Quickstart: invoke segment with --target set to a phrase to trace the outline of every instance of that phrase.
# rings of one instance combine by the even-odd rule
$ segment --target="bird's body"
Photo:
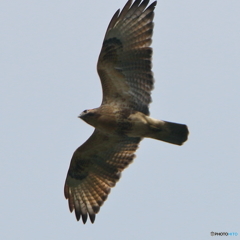
[[[188,135],[188,129],[186,125],[154,119],[149,116],[149,105],[151,101],[151,91],[153,88],[153,75],[151,69],[151,62],[152,50],[150,47],[153,28],[153,19],[156,2],[147,7],[149,0],[136,0],[132,5],[132,0],[129,0],[126,4],[121,12],[117,11],[110,22],[105,35],[101,52],[98,60],[97,69],[101,80],[103,92],[103,98],[101,106],[97,108],[83,111],[79,117],[86,122],[95,128],[95,130],[89,139],[74,152],[68,172],[64,189],[65,197],[68,199],[70,211],[74,210],[78,221],[81,216],[84,223],[86,222],[88,215],[93,224],[96,215],[99,211],[101,206],[106,199],[111,189],[119,179],[122,171],[131,163],[135,156],[134,153],[138,147],[139,142],[144,138],[151,138],[167,142],[178,145],[182,145],[187,139]]]
[[[172,123],[152,118],[143,113],[136,111],[130,111],[128,108],[124,109],[118,109],[112,106],[107,106],[105,105],[98,108],[89,110],[85,110],[79,117],[86,122],[97,129],[106,134],[120,136],[124,135],[130,137],[151,138],[179,145],[182,145],[183,142],[187,140],[187,133],[188,131],[186,125],[176,123]]]

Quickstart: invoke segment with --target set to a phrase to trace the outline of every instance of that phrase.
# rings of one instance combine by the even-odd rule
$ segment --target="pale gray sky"
[[[85,225],[75,220],[74,214],[70,214],[63,192],[63,186],[73,151],[89,137],[93,129],[77,117],[80,111],[100,106],[102,91],[96,69],[96,64],[105,31],[112,16],[117,9],[124,6],[125,0],[82,1],[84,0],[52,1],[4,1],[0,2],[0,107],[1,111],[0,140],[1,147],[0,156],[1,161],[0,176],[1,185],[0,216],[0,239],[8,240],[17,239],[37,240],[48,239],[82,239],[86,240],[99,239],[174,239],[196,240],[211,239],[210,232],[240,232],[240,195],[239,191],[240,177],[240,113],[239,109],[240,99],[240,27],[240,0],[179,0],[158,1],[155,13],[155,26],[153,40],[153,68],[155,79],[155,88],[152,95],[153,99],[150,109],[151,117],[188,124],[190,131],[189,140],[181,147],[146,139],[141,144],[133,164],[123,172],[121,180],[112,191],[97,217],[93,225],[89,222]]]

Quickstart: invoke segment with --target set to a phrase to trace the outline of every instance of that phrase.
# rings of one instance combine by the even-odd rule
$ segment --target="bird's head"
[[[96,110],[97,109],[87,109],[89,110],[84,110],[78,117],[86,122],[91,125],[94,126],[94,123],[97,115]]]
[[[83,120],[86,118],[90,117],[94,115],[94,109],[87,109],[89,110],[84,110],[78,117],[82,119]]]

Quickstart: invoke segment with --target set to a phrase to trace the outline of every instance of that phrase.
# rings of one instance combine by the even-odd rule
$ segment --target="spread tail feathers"
[[[159,121],[161,122],[160,126],[159,126],[155,124],[151,126],[151,134],[149,137],[159,140],[174,144],[179,145],[181,145],[187,140],[189,132],[187,126],[183,124],[176,123],[164,121]]]

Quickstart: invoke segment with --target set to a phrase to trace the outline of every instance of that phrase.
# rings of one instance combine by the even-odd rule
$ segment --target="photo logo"
[[[238,233],[236,232],[212,232],[214,231],[210,232],[210,235],[213,236],[238,236]]]

